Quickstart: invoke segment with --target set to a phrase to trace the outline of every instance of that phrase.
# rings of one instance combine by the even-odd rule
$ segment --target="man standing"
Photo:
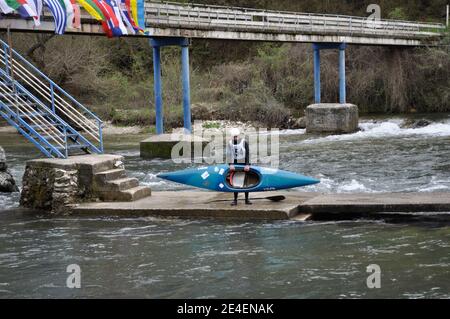
[[[233,128],[230,132],[232,137],[227,146],[227,157],[229,158],[230,172],[234,172],[236,170],[235,165],[240,164],[246,165],[244,169],[245,173],[250,171],[250,159],[249,144],[244,138],[240,138],[240,130],[237,128]],[[238,197],[239,193],[235,191],[234,195],[234,199],[231,205],[236,206],[238,202]],[[245,191],[245,202],[247,206],[252,204],[249,199],[249,193]]]

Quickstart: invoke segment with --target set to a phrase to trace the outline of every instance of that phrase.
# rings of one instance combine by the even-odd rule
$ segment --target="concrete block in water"
[[[145,140],[140,143],[140,155],[142,158],[151,159],[155,158],[170,159],[172,158],[172,152],[175,147],[183,151],[190,151],[189,156],[193,157],[196,149],[203,149],[209,142],[203,138],[192,135],[174,134],[162,134],[160,135],[155,135]],[[180,154],[176,153],[180,156],[186,156],[186,154]]]
[[[107,201],[132,201],[152,195],[149,187],[140,187],[137,178],[126,178],[124,167],[124,157],[116,155],[85,155],[83,156],[74,156],[67,159],[43,159],[28,161],[25,170],[23,181],[23,188],[20,201],[22,207],[48,211],[57,214],[67,214],[77,204],[82,202],[102,200]]]
[[[358,107],[352,104],[320,103],[322,104],[314,104],[307,107],[306,112],[306,125],[307,133],[328,133],[337,134],[352,133],[357,131],[359,118]]]

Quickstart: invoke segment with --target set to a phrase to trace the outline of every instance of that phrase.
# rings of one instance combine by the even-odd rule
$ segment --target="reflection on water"
[[[39,218],[0,210],[0,298],[25,297],[102,297],[199,298],[203,297],[240,298],[252,297],[271,298],[353,297],[450,298],[450,227],[446,224],[390,224],[364,221],[332,223],[262,222],[236,222],[148,218],[128,219],[98,218]],[[391,120],[377,123],[368,122],[361,124],[363,131],[355,134],[334,137],[306,136],[303,131],[285,132],[281,139],[281,168],[322,178],[322,184],[294,191],[356,192],[409,191],[448,191],[450,187],[450,123],[443,121],[421,129],[401,129],[399,120]],[[139,138],[107,137],[107,151],[125,155],[128,173],[156,190],[185,188],[155,178],[157,173],[185,168],[170,161],[141,160],[136,149]],[[20,183],[25,160],[40,156],[33,148],[16,135],[0,136],[0,145],[5,147],[13,174]],[[82,290],[65,289],[68,264],[80,264],[82,271]],[[377,263],[382,268],[382,289],[369,290],[366,285],[366,266]],[[16,195],[0,195],[0,208],[16,207],[19,199]]]

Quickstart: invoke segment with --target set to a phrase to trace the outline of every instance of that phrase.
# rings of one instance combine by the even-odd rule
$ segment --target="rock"
[[[353,133],[358,131],[358,120],[359,122],[358,108],[356,105],[348,104],[337,104],[329,103],[314,104],[307,107],[306,112],[306,125],[307,133],[321,133],[338,134]]]
[[[13,192],[18,192],[19,190],[14,179],[12,175],[9,171],[7,167],[6,158],[4,150],[0,145],[0,192],[10,193]]]
[[[13,177],[9,171],[3,171],[5,172],[0,172],[0,192],[8,193],[17,192],[20,190],[18,188]]]
[[[297,119],[293,119],[292,124],[290,126],[291,129],[306,129],[306,117],[301,117]]]
[[[0,171],[5,171],[7,169],[6,158],[4,150],[0,145]]]
[[[415,120],[411,119],[411,120],[404,121],[406,122],[401,126],[404,128],[410,128],[415,129],[425,127],[431,125],[432,123],[431,121],[424,119]]]

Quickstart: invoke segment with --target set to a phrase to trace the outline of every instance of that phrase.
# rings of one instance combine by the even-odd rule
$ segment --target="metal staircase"
[[[65,158],[73,154],[88,153],[103,154],[102,122],[97,116],[81,104],[23,57],[8,46],[5,42],[0,40],[0,114],[8,123],[14,127],[48,157]]]

